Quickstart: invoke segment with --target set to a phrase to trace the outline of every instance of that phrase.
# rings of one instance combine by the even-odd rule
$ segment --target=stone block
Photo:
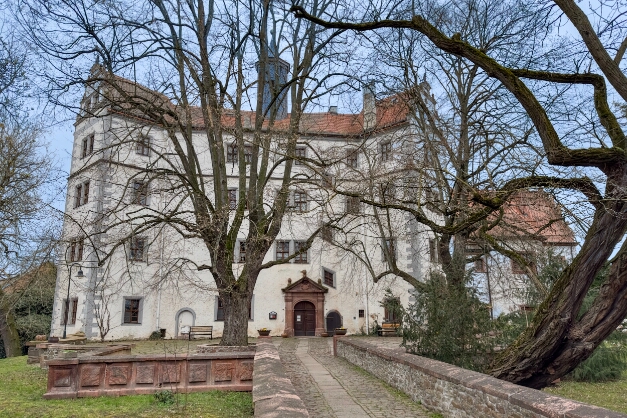
[[[155,374],[156,364],[140,364],[137,366],[136,381],[137,384],[154,384],[155,378]]]
[[[101,384],[101,380],[102,366],[84,365],[80,370],[80,387],[96,387]]]
[[[214,382],[227,382],[233,380],[233,371],[234,367],[232,363],[228,362],[213,362],[213,378]]]
[[[131,372],[131,364],[125,364],[121,365],[119,364],[112,364],[107,366],[106,373],[107,371],[107,385],[126,385],[129,381],[130,376]]]
[[[189,375],[188,379],[189,383],[203,382],[207,382],[207,364],[189,364]]]

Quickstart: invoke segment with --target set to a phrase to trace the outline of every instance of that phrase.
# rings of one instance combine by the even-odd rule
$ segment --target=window
[[[290,253],[289,250],[289,246],[290,242],[288,241],[276,241],[276,260],[284,260],[288,258]]]
[[[129,256],[129,260],[136,261],[144,261],[146,241],[145,238],[134,237],[131,241]]]
[[[384,249],[390,254],[385,254],[386,251],[384,251],[384,260],[388,262],[387,256],[391,257],[391,261],[396,262],[397,257],[396,252],[396,239],[394,238],[387,238],[383,240]]]
[[[333,186],[333,176],[330,174],[326,173],[322,173],[321,176],[321,186],[327,188],[332,188]]]
[[[356,168],[358,164],[358,151],[355,149],[349,149],[351,150],[347,150],[346,162],[347,166],[351,167],[352,168]]]
[[[358,317],[361,318],[365,318],[365,310],[363,309],[359,309],[358,312]]]
[[[74,206],[75,208],[83,205],[89,202],[89,191],[90,183],[91,182],[87,181],[81,184],[80,184],[75,187]]]
[[[527,274],[527,270],[525,266],[512,259],[511,262],[511,269],[513,274]],[[530,254],[520,254],[522,257],[526,259],[528,263],[528,267],[530,268],[532,272],[536,273],[537,271],[535,263],[534,263],[528,260],[532,257],[531,256]]]
[[[391,142],[384,142],[380,144],[380,151],[381,161],[387,161],[391,160],[392,156],[392,146]]]
[[[437,263],[438,261],[437,243],[436,239],[429,239],[429,252],[430,262]]]
[[[216,299],[215,317],[215,321],[224,321],[224,304],[222,299],[218,296]],[[250,299],[248,306],[248,319],[253,321],[253,307],[254,295]]]
[[[124,324],[140,324],[140,305],[141,299],[126,298],[124,301]]]
[[[244,241],[239,241],[239,263],[244,263],[246,260],[246,242]]]
[[[74,262],[81,261],[83,258],[84,244],[84,238],[82,238],[71,241],[70,246],[70,262]]]
[[[93,153],[94,147],[95,136],[93,134],[83,139],[82,144],[81,158],[84,158]]]
[[[333,229],[329,226],[323,226],[320,231],[320,235],[323,240],[331,243],[333,240]]]
[[[323,283],[328,286],[335,287],[335,273],[327,269],[323,269]]]
[[[295,152],[295,162],[294,160],[295,165],[303,165],[305,161],[303,161],[306,157],[306,147],[296,147]]]
[[[487,271],[487,267],[486,260],[483,258],[479,258],[481,259],[476,260],[474,264],[474,271],[477,273],[486,273]]]
[[[78,303],[78,298],[74,298],[69,300],[69,311],[68,308],[68,299],[64,299],[63,306],[63,316],[62,325],[73,325],[76,323]],[[67,317],[69,312],[69,318]]]
[[[234,163],[238,163],[238,149],[237,144],[231,144],[227,146],[227,162]],[[246,164],[251,163],[252,159],[252,145],[244,145],[244,160]]]
[[[384,321],[389,322],[398,322],[400,319],[400,315],[399,309],[394,307],[400,306],[400,299],[396,297],[395,298],[391,298],[384,301],[383,306],[384,304]]]
[[[229,209],[233,210],[236,209],[237,205],[237,190],[239,189],[228,189],[228,191]]]
[[[137,141],[136,148],[136,153],[143,156],[149,156],[150,154],[150,138],[149,138],[145,136],[141,136]]]
[[[138,205],[147,206],[148,184],[144,182],[138,181],[133,181],[133,198],[132,203]]]
[[[307,264],[308,262],[308,252],[306,249],[303,253],[296,255],[293,262],[297,264]],[[294,252],[296,253],[306,246],[306,241],[294,241]]]
[[[380,186],[381,195],[382,203],[391,203],[395,197],[396,193],[396,186],[392,183],[382,183]]]
[[[300,212],[306,212],[308,207],[307,200],[307,195],[305,192],[301,191],[295,191],[293,195],[294,199],[294,203],[293,207],[295,211]]]
[[[359,214],[360,212],[360,198],[357,196],[347,196],[346,199],[346,213],[351,214]]]

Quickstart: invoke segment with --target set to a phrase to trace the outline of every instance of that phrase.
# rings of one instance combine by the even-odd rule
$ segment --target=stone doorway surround
[[[296,304],[302,301],[306,301],[312,303],[315,308],[315,336],[321,336],[325,331],[324,310],[325,295],[329,290],[321,284],[315,282],[306,276],[306,271],[302,270],[303,277],[299,280],[282,289],[284,293],[285,307],[285,333],[290,337],[294,337],[294,308]]]

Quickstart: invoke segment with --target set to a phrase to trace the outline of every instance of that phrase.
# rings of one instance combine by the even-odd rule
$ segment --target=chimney
[[[338,107],[336,106],[330,106],[329,109],[328,113],[333,114],[338,114]]]
[[[367,82],[363,88],[363,130],[370,130],[374,128],[376,124],[376,105],[374,93],[374,82]]]

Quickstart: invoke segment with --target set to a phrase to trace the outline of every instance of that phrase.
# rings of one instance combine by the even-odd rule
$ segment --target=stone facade
[[[414,401],[419,402],[430,410],[439,412],[448,417],[470,418],[483,417],[533,418],[544,417],[585,418],[583,417],[626,418],[624,414],[562,398],[500,380],[483,374],[467,370],[441,362],[409,354],[399,349],[386,349],[355,339],[334,336],[334,352],[339,356],[369,372],[410,396]]]
[[[185,355],[158,355],[122,356],[110,358],[92,357],[48,361],[48,384],[47,391],[44,395],[44,399],[58,399],[84,397],[112,396],[154,393],[161,390],[169,390],[186,393],[213,390],[248,391],[252,389],[254,351],[240,352]]]

